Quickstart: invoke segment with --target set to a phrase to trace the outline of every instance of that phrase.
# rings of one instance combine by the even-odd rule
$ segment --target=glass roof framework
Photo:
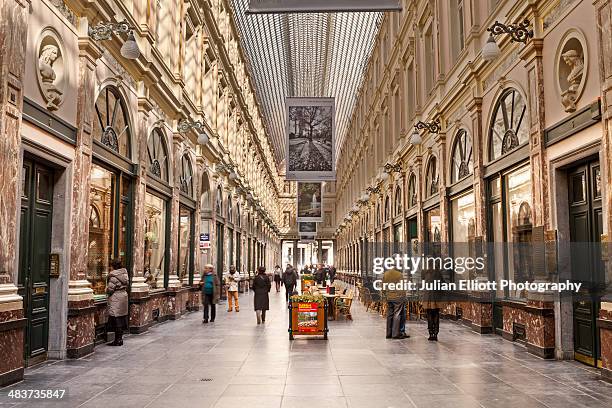
[[[274,151],[275,159],[279,165],[285,161],[285,97],[336,97],[336,155],[339,151],[346,134],[355,105],[357,93],[364,79],[364,73],[384,14],[380,12],[277,14],[246,14],[249,0],[230,0],[241,43],[246,55],[265,123]]]

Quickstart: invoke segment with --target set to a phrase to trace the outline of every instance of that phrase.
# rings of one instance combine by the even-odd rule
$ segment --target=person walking
[[[393,290],[385,289],[383,291],[383,296],[387,303],[387,313],[386,338],[401,339],[409,337],[408,335],[402,334],[400,330],[402,311],[405,305],[405,292],[397,289]],[[403,277],[402,273],[396,269],[389,269],[383,274],[383,289],[389,284],[395,284],[400,283]]]
[[[286,301],[288,302],[291,295],[295,288],[297,284],[297,278],[298,280],[297,274],[294,268],[290,265],[288,265],[282,277],[282,280],[285,287],[286,295]]]
[[[218,277],[214,272],[214,268],[212,264],[206,264],[204,267],[204,273],[200,282],[202,289],[202,303],[204,307],[202,323],[209,323],[209,308],[210,310],[210,322],[214,322],[216,315],[216,305],[219,301],[220,295],[220,282]]]
[[[279,291],[280,293],[281,279],[282,268],[278,265],[276,265],[274,269],[274,280],[277,294]]]
[[[329,274],[330,284],[333,284],[335,279],[336,274],[336,270],[335,266],[331,265],[330,264],[329,270]]]
[[[253,289],[255,293],[254,298],[254,309],[256,313],[257,320],[257,324],[265,323],[266,311],[269,310],[269,298],[268,294],[271,288],[271,284],[270,280],[266,274],[266,267],[260,266],[257,270],[258,273],[253,282]]]
[[[429,341],[438,341],[438,337],[440,320],[440,309],[444,307],[443,295],[441,291],[435,290],[423,290],[423,307],[426,311],[428,326],[429,337],[428,338]],[[436,269],[427,269],[422,272],[424,281],[428,283],[432,283],[436,281],[441,282],[442,280],[442,275],[440,271]]]
[[[123,331],[128,328],[129,324],[128,315],[129,315],[128,306],[128,295],[127,291],[129,286],[129,279],[127,270],[123,266],[121,260],[117,258],[111,261],[111,266],[113,269],[109,274],[107,278],[107,287],[106,292],[108,296],[107,301],[108,321],[109,331],[114,331],[115,335],[114,341],[109,345],[114,346],[119,346],[123,345]]]
[[[235,311],[239,313],[238,284],[239,286],[240,277],[236,270],[235,266],[231,265],[229,269],[229,273],[225,280],[225,285],[227,285],[228,311],[229,312],[233,312],[233,302],[235,305]]]

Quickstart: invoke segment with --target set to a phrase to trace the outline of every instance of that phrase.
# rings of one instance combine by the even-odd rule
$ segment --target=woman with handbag
[[[115,346],[120,346],[124,344],[122,338],[124,330],[129,327],[128,310],[128,295],[127,291],[129,286],[129,279],[127,271],[123,266],[120,259],[112,259],[111,264],[113,269],[109,274],[107,278],[107,287],[106,292],[108,296],[107,300],[108,322],[109,331],[114,331],[115,335],[115,340],[108,345]]]
[[[257,269],[258,273],[253,282],[253,289],[255,293],[254,300],[254,307],[257,318],[257,324],[265,323],[266,311],[269,310],[269,298],[268,294],[271,288],[271,284],[270,280],[266,274],[266,268],[262,266]]]

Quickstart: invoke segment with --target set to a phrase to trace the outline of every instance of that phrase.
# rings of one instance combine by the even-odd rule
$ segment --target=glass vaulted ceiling
[[[285,96],[310,97],[336,97],[336,110],[337,148],[342,145],[356,101],[356,94],[363,80],[363,74],[384,14],[377,12],[342,13],[270,14],[247,15],[248,0],[231,0],[233,11],[241,42],[249,61],[249,65],[270,137],[277,163],[283,163],[285,158]]]

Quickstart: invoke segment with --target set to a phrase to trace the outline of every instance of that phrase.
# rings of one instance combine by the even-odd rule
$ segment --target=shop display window
[[[148,284],[151,289],[157,289],[164,288],[165,282],[165,274],[167,259],[167,244],[166,240],[167,230],[167,201],[160,197],[149,192],[145,194],[145,203],[144,266],[144,276]]]

